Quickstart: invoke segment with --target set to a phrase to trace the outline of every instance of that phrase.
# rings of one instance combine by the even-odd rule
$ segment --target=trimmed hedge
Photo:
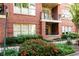
[[[36,39],[43,39],[43,37],[39,35],[20,35],[16,37],[7,37],[6,39],[6,43],[7,45],[20,44],[27,40]]]
[[[65,32],[63,33],[62,34],[61,40],[62,39],[68,39],[66,38],[74,39],[79,38],[79,34],[77,33]]]

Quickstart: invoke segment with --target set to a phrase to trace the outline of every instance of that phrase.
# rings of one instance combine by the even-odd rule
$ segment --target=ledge
[[[49,22],[60,23],[62,21],[58,20],[52,20],[42,19],[42,21]]]
[[[6,15],[0,15],[0,18],[6,18]]]

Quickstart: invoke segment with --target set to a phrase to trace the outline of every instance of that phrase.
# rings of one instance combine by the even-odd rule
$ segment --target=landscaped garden
[[[7,37],[6,40],[6,45],[7,47],[11,46],[15,46],[13,47],[18,46],[19,46],[18,52],[16,49],[6,49],[5,51],[5,55],[8,56],[62,56],[74,53],[75,51],[75,49],[71,41],[70,40],[65,43],[60,44],[60,43],[57,44],[56,42],[56,44],[52,42],[48,41],[44,39],[43,38],[42,36],[38,35],[20,35],[16,37]],[[68,36],[66,37],[71,37],[72,39],[72,36],[73,36],[73,40],[74,39],[77,37],[78,39],[77,35],[76,33],[76,35],[72,35]],[[4,51],[2,51],[1,53],[0,51],[0,55],[4,55],[3,54]],[[66,41],[68,39],[64,37]]]

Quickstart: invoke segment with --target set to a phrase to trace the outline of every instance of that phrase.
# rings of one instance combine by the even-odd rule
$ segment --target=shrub
[[[6,40],[6,44],[9,45],[16,44],[17,42],[16,41],[16,37],[7,37]]]
[[[57,48],[61,49],[58,51],[60,51],[59,55],[61,56],[62,54],[62,56],[70,54],[75,52],[75,50],[73,46],[65,44],[57,44],[57,46],[56,44]]]
[[[67,40],[66,44],[68,45],[72,45],[73,43],[72,44],[71,40]]]
[[[35,40],[31,39],[33,40],[28,40],[23,43],[20,47],[20,55],[23,56],[46,56],[53,55],[57,55],[57,54],[59,51],[60,50],[56,48],[54,44],[48,44],[42,40],[38,39],[40,40]]]
[[[22,43],[26,40],[37,39],[42,39],[44,38],[40,35],[20,35],[16,37],[7,37],[6,40],[6,44],[8,45],[17,44],[21,44]]]
[[[15,49],[8,49],[6,50],[5,51],[5,56],[18,56],[19,54],[19,52]],[[0,54],[0,56],[4,56],[4,52],[3,50]]]
[[[23,36],[19,36],[15,38],[17,39],[16,40],[17,44],[20,44],[24,42],[25,41],[25,37]]]
[[[27,40],[30,39],[42,39],[44,38],[40,35],[19,35],[19,37],[21,37]]]
[[[79,35],[77,33],[65,32],[63,34],[62,32],[62,37],[60,38],[65,39],[69,38],[74,39],[79,38]]]
[[[60,38],[64,39],[67,39],[68,35],[66,33],[62,33],[62,37]]]

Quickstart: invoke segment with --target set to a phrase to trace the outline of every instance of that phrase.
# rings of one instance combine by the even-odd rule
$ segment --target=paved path
[[[76,52],[72,54],[68,55],[66,56],[79,56],[79,51]]]
[[[76,50],[76,52],[72,54],[68,55],[69,56],[79,56],[79,46],[74,45],[74,46]]]
[[[59,41],[55,42],[57,41],[53,42],[51,43],[61,43],[62,44],[67,42],[67,40],[63,40],[65,41]],[[77,40],[71,40],[72,43],[75,44]]]
[[[79,50],[78,52],[72,55],[73,56],[79,56]]]
[[[77,51],[77,52],[72,55],[74,56],[79,56],[79,46],[75,46],[75,47]]]

